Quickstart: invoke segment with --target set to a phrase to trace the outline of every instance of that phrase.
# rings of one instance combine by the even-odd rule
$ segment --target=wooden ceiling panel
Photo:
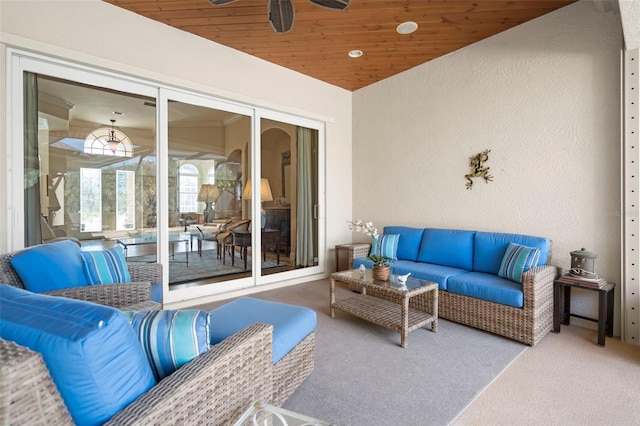
[[[292,0],[295,11],[293,30],[285,34],[276,34],[269,23],[267,13],[267,0],[239,0],[220,6],[211,5],[207,0],[106,0],[107,2],[141,15],[346,89],[353,91],[481,40],[572,3],[577,0],[471,0],[352,0],[349,7],[342,11],[327,10],[304,0]],[[396,33],[397,24],[411,20],[418,24],[418,30],[408,36]],[[354,59],[346,55],[353,49],[363,50],[364,56]]]

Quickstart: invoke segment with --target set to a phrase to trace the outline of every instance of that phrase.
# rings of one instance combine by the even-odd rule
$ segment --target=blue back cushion
[[[418,261],[465,269],[471,271],[473,264],[473,257],[474,237],[477,231],[425,228],[418,257]]]
[[[38,294],[2,284],[0,288],[0,297],[2,304],[0,311],[0,336],[41,353],[51,375],[75,423],[79,425],[96,425],[104,423],[156,383],[145,355],[129,323],[123,314],[114,308],[77,300]]]
[[[383,232],[386,234],[399,234],[398,246],[396,252],[398,260],[409,260],[416,261],[418,257],[418,254],[423,235],[424,230],[422,227],[421,229],[401,226],[385,226]]]
[[[38,293],[68,288],[88,285],[84,270],[84,264],[82,259],[80,247],[70,239],[57,242],[44,244],[32,247],[15,254],[10,261],[27,290]]]
[[[273,345],[272,360],[274,365],[308,335],[315,330],[317,323],[317,315],[315,311],[306,307],[262,300],[249,297],[242,297],[217,308],[210,312],[210,344],[214,345],[254,323],[270,324],[274,326],[273,335]]]
[[[538,248],[540,252],[537,264],[532,266],[538,266],[547,264],[551,242],[548,238],[518,234],[486,232],[477,232],[475,237],[474,252],[473,270],[497,275],[508,246],[513,243],[529,247]]]
[[[81,251],[84,269],[88,284],[92,285],[97,284],[126,283],[131,282],[131,278],[123,251],[120,245],[107,250],[99,251]]]

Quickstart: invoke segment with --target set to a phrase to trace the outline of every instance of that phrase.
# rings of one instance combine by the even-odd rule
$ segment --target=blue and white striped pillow
[[[382,234],[372,239],[372,245],[370,253],[370,256],[375,255],[383,254],[380,255],[390,258],[395,261],[397,260],[397,250],[400,234]]]
[[[157,311],[141,311],[137,312],[129,311],[124,312],[125,316],[129,319],[148,359],[156,380],[162,379],[210,349],[209,338],[210,321],[208,312],[197,310],[159,310]]]
[[[81,251],[82,258],[84,263],[84,271],[89,285],[119,283],[124,283],[131,282],[131,278],[124,255],[121,247],[117,246],[107,250],[101,251]]]
[[[508,246],[502,261],[498,274],[501,277],[520,283],[522,282],[522,274],[538,264],[540,253],[540,249],[519,245],[511,242]]]

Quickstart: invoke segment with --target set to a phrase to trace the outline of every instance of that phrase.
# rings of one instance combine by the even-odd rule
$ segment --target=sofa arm
[[[162,283],[162,264],[158,263],[128,263],[127,266],[131,276],[132,282],[142,282],[147,281],[153,283]]]
[[[131,282],[133,283],[110,284],[75,287],[47,292],[44,294],[87,301],[117,308],[125,308],[134,305],[140,306],[140,304],[151,301],[151,284],[148,282]]]
[[[205,354],[200,356],[161,381],[150,390],[113,417],[105,425],[180,424],[208,424],[212,425],[231,424],[247,409],[251,402],[257,400],[270,402],[273,387],[272,368],[272,339],[273,325],[254,324],[216,345]]]
[[[536,309],[545,304],[553,304],[553,282],[559,275],[559,269],[555,266],[547,265],[535,267],[522,274],[522,282],[525,308]]]

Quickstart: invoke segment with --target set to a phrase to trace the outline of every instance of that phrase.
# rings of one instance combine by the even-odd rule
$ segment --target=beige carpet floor
[[[596,331],[574,326],[563,326],[559,334],[550,333],[536,346],[525,351],[474,400],[450,425],[469,425],[640,425],[640,347],[621,342],[619,338],[607,338],[604,347],[596,346]]]

